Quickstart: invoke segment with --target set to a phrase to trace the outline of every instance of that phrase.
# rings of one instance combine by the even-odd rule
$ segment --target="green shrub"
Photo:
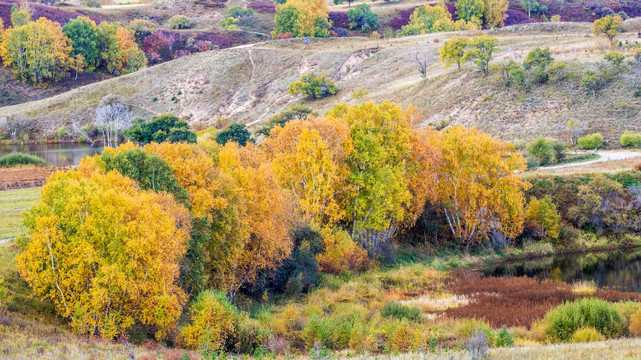
[[[582,327],[574,332],[569,342],[576,343],[590,342],[597,341],[602,341],[606,339],[599,331],[592,327]]]
[[[623,301],[617,302],[613,304],[621,316],[625,318],[629,322],[632,316],[636,313],[641,309],[641,304],[640,302],[629,300],[631,301]]]
[[[573,302],[568,302],[553,309],[546,314],[543,321],[546,328],[545,332],[552,340],[559,341],[568,341],[573,335],[575,331],[585,327],[592,327],[608,338],[613,338],[623,334],[626,324],[625,319],[620,315],[612,304],[606,301],[590,298],[584,298]]]
[[[601,148],[604,144],[604,140],[603,136],[599,133],[595,133],[593,134],[587,135],[579,138],[577,141],[578,146],[582,149],[587,150],[596,149]]]
[[[289,94],[295,96],[301,94],[305,95],[311,99],[320,99],[337,93],[338,89],[333,81],[324,75],[317,76],[312,73],[307,73],[301,77],[299,81],[290,84],[288,91]]]
[[[513,345],[514,343],[514,339],[512,334],[508,331],[506,326],[504,324],[500,330],[495,341],[495,346],[498,347],[509,347]]]
[[[187,29],[191,27],[192,25],[191,21],[187,16],[183,15],[176,15],[169,19],[169,27],[172,29]]]
[[[46,161],[39,157],[34,155],[17,152],[9,154],[0,157],[0,167],[10,167],[20,165],[47,165]]]
[[[626,130],[621,136],[620,138],[620,142],[622,146],[627,147],[639,147],[641,144],[641,133],[638,133]]]
[[[244,316],[239,322],[236,338],[239,348],[242,353],[248,354],[252,353],[257,349],[263,347],[268,339],[271,337],[271,333],[269,329],[261,324],[258,320],[247,317],[249,316]]]
[[[565,159],[565,147],[562,143],[550,138],[537,138],[529,144],[526,149],[528,156],[532,159],[539,165],[543,166],[557,164],[561,162]]]
[[[83,4],[88,7],[101,8],[101,2],[98,0],[84,0]]]
[[[405,319],[414,321],[420,319],[421,313],[417,307],[404,305],[396,301],[389,301],[381,308],[380,312],[383,317],[392,317],[398,319]]]
[[[125,138],[129,140],[137,143],[142,146],[154,142],[161,143],[165,141],[175,143],[179,142],[196,143],[197,137],[195,133],[190,130],[187,122],[172,114],[163,114],[153,118],[152,121],[148,122],[141,118],[134,120],[134,125],[124,132]]]

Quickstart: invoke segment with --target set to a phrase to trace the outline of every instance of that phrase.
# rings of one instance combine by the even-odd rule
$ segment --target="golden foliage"
[[[369,261],[366,251],[353,241],[347,232],[343,230],[338,230],[326,228],[321,231],[325,248],[325,252],[316,256],[321,271],[327,273],[340,274],[346,271],[360,271],[364,270],[368,267]]]
[[[105,339],[113,339],[137,322],[156,327],[156,338],[162,338],[174,327],[186,299],[184,293],[175,283],[179,270],[179,262],[185,251],[190,229],[189,216],[187,210],[176,204],[171,195],[139,190],[134,182],[114,171],[103,175],[93,158],[82,160],[77,171],[56,172],[43,188],[39,202],[25,214],[25,224],[29,231],[28,236],[21,239],[21,252],[17,257],[17,266],[20,273],[30,285],[36,295],[53,301],[60,316],[68,318],[76,331],[100,336]]]
[[[284,128],[278,127],[271,130],[269,138],[265,142],[264,147],[269,158],[273,159],[273,167],[281,185],[290,192],[298,201],[298,208],[301,214],[315,224],[319,225],[330,226],[345,218],[346,214],[344,201],[349,190],[347,182],[348,169],[346,160],[353,150],[353,144],[349,135],[349,129],[346,124],[328,119],[322,118],[307,120],[296,120],[287,123]]]
[[[182,328],[181,333],[183,345],[188,348],[203,350],[218,350],[224,345],[226,340],[235,334],[239,316],[238,310],[233,306],[222,292],[212,290],[208,290],[200,293],[190,308],[191,320],[190,324]]]
[[[474,128],[469,129],[459,126],[454,126],[439,134],[433,134],[438,138],[430,141],[440,141],[441,159],[438,175],[437,192],[451,231],[455,238],[468,245],[486,239],[491,231],[499,231],[508,238],[514,238],[522,232],[524,220],[524,201],[523,190],[528,188],[529,184],[522,181],[517,173],[526,169],[524,158],[513,151],[513,147],[494,139],[489,135]]]

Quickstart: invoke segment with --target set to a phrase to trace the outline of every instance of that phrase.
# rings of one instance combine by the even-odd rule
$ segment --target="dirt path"
[[[538,170],[552,170],[561,169],[580,166],[584,166],[602,162],[624,160],[641,157],[641,152],[627,151],[603,151],[599,152],[600,158],[595,160],[558,165],[554,166],[542,167]]]

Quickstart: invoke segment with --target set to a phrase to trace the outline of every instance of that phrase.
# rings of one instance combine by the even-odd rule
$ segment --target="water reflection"
[[[0,156],[14,152],[20,152],[27,153],[39,156],[46,160],[50,164],[55,166],[70,165],[77,165],[83,157],[95,155],[103,150],[103,146],[98,144],[94,146],[86,144],[72,144],[64,143],[62,144],[16,144],[10,145],[4,144],[0,144]]]
[[[484,275],[489,276],[527,276],[542,279],[548,278],[569,283],[586,280],[595,282],[601,288],[612,289],[627,291],[641,292],[641,249],[607,252],[599,252],[583,254],[576,254],[546,258],[528,261],[510,263],[484,270]]]

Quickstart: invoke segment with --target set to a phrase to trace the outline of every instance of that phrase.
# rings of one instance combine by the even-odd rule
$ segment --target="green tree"
[[[93,71],[100,65],[100,33],[95,22],[86,17],[81,16],[69,21],[63,28],[63,32],[71,41],[73,49],[71,53],[72,56],[82,55],[84,58],[85,69],[88,71]]]
[[[132,127],[125,131],[124,135],[128,140],[133,141],[141,145],[145,145],[154,142],[160,143],[165,141],[170,142],[181,142],[194,143],[198,140],[196,134],[189,129],[189,125],[184,121],[172,114],[164,114],[159,116],[154,117],[152,121],[146,122],[142,119],[137,119]]]
[[[370,5],[366,4],[358,4],[354,9],[350,9],[347,13],[348,16],[350,29],[358,29],[364,32],[372,30],[377,29],[379,25],[378,22],[378,15],[371,11]]]
[[[489,66],[494,51],[495,51],[499,41],[494,37],[487,35],[483,35],[475,38],[470,39],[468,43],[471,49],[467,50],[464,55],[463,61],[467,61],[472,60],[478,66],[479,70],[483,72],[485,76],[489,75],[490,66]]]
[[[338,89],[333,81],[324,75],[320,75],[318,76],[313,73],[307,73],[302,76],[299,81],[294,82],[289,85],[288,92],[290,95],[295,96],[301,94],[305,95],[311,99],[320,99],[337,93]]]
[[[467,47],[468,43],[467,39],[458,36],[454,36],[443,44],[443,48],[442,46],[439,50],[440,56],[440,61],[442,61],[446,67],[448,67],[455,63],[457,64],[459,70],[461,69],[461,65],[464,61],[465,49]]]
[[[616,16],[609,15],[595,21],[593,31],[594,35],[603,35],[607,37],[611,43],[623,30],[623,20],[620,16],[616,15]]]
[[[456,8],[456,14],[458,19],[462,19],[480,26],[482,25],[483,21],[482,22],[485,7],[483,1],[484,0],[457,0],[455,4]]]
[[[590,70],[586,72],[580,82],[580,86],[584,88],[588,91],[595,97],[598,90],[602,89],[606,85],[607,81],[601,76],[595,72]]]
[[[237,143],[242,146],[245,146],[251,139],[251,135],[244,124],[233,123],[229,127],[229,128],[222,131],[217,134],[215,139],[218,144],[225,145],[228,141],[233,141]]]

